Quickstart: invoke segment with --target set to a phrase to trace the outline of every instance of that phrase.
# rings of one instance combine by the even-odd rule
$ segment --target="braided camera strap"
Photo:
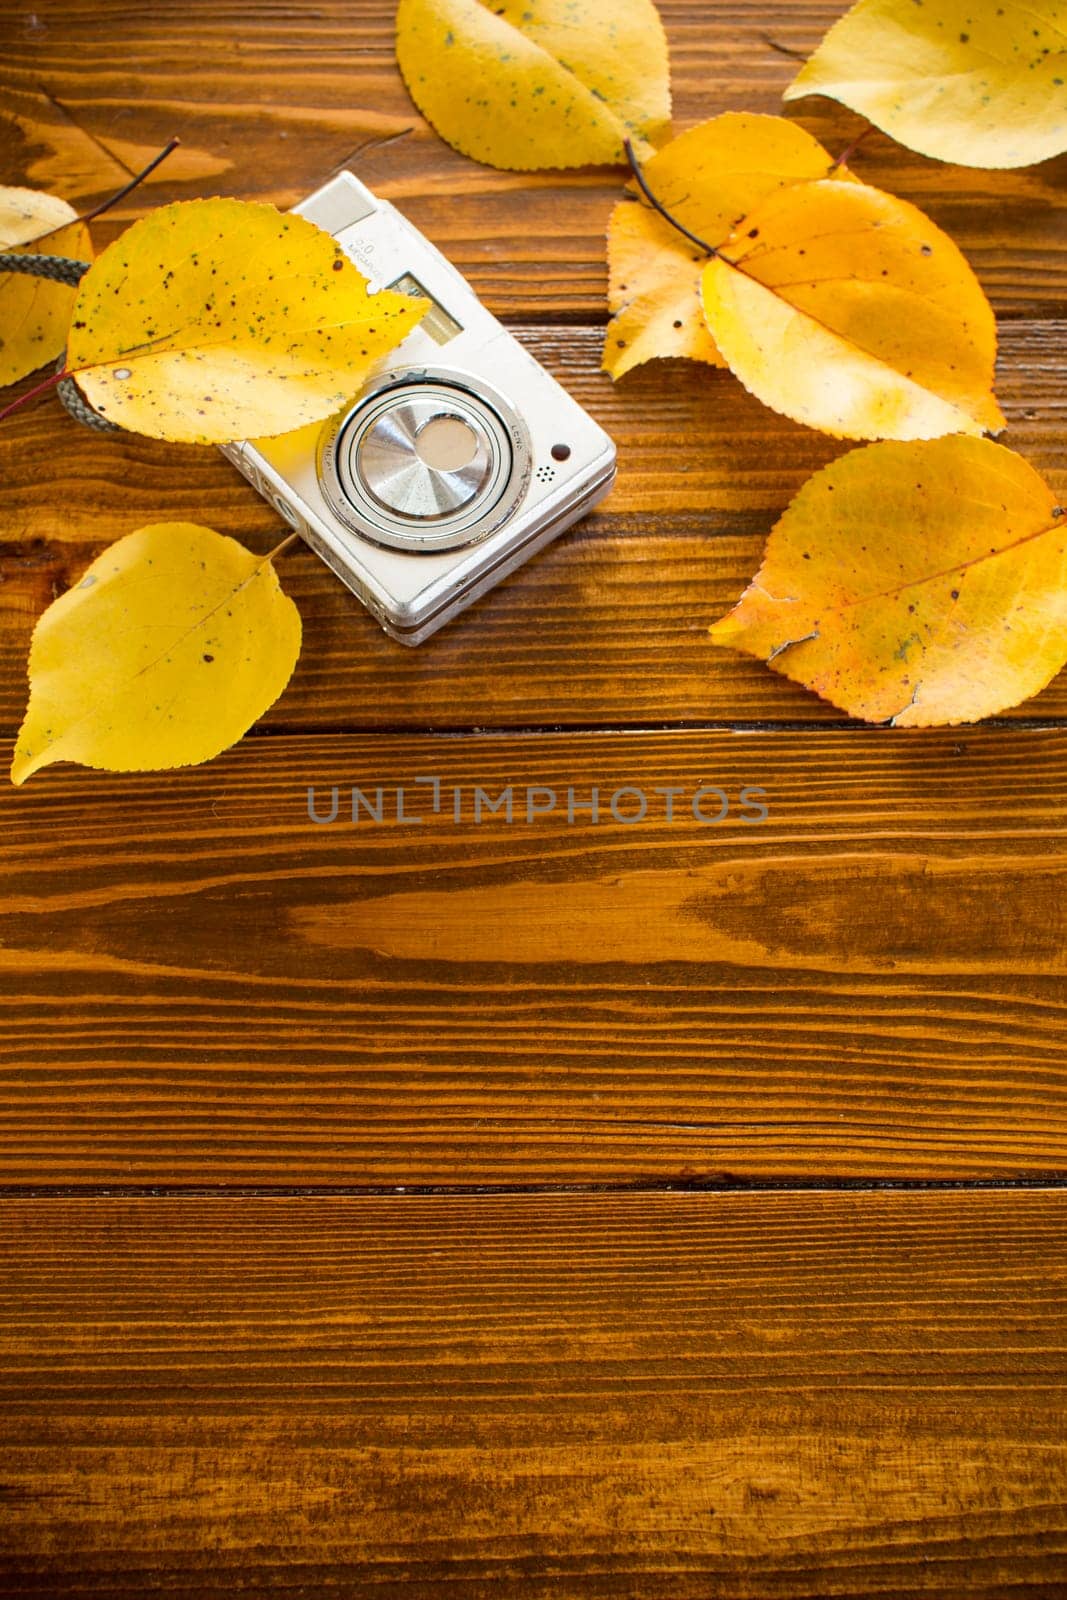
[[[76,287],[89,267],[89,263],[53,255],[16,252],[0,252],[0,270],[32,275]],[[98,414],[86,401],[71,378],[65,378],[56,387],[57,394],[70,415],[83,424],[99,431],[120,431],[116,425]],[[65,353],[60,359],[56,370],[62,371],[65,362]]]
[[[76,286],[89,267],[88,263],[48,254],[33,254],[21,252],[0,252],[0,270],[33,275]]]

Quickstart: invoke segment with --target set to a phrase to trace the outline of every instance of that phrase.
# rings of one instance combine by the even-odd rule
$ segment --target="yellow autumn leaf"
[[[724,242],[739,219],[777,189],[792,183],[828,177],[834,164],[830,154],[813,138],[787,119],[760,114],[726,112],[696,126],[668,143],[643,165],[643,177],[656,198],[685,229],[713,248]],[[635,200],[622,200],[613,210],[608,229],[609,306],[613,318],[606,331],[603,368],[617,378],[640,363],[656,357],[684,357],[724,366],[702,312],[700,286],[706,255],[646,203]],[[846,180],[851,176],[842,170],[835,175]]]
[[[478,0],[400,0],[397,16],[397,60],[414,103],[441,136],[461,152],[491,166],[508,169],[561,168],[623,161],[623,142],[629,137],[642,151],[665,130],[671,114],[666,36],[652,0],[503,0],[491,6]]]
[[[45,765],[64,760],[111,771],[156,770],[205,762],[237,741],[283,692],[299,656],[301,628],[298,610],[281,589],[270,558],[257,557],[230,538],[192,523],[150,524],[116,542],[94,561],[79,582],[50,606],[35,627],[29,659],[30,702],[16,746],[10,777],[17,786]]]
[[[787,101],[814,94],[826,95],[854,109],[899,142],[927,156],[972,167],[1009,168],[1040,162],[1067,149],[1067,9],[1057,0],[913,0],[860,0],[831,29],[785,93]]]
[[[900,727],[968,723],[999,712],[1040,691],[1067,662],[1067,517],[1042,479],[1021,457],[992,441],[959,435],[923,442],[874,444],[850,452],[809,479],[771,532],[759,572],[735,608],[710,629],[713,642],[755,655],[853,716]]]
[[[76,288],[29,274],[0,271],[0,386],[12,383],[56,358],[63,352]],[[47,254],[85,262],[93,259],[88,230],[68,203],[48,194],[31,189],[0,187],[0,252]]]
[[[790,417],[838,437],[916,439],[956,432],[998,431],[1005,423],[991,391],[997,340],[993,313],[973,273],[956,245],[913,205],[868,186],[825,180],[781,189],[745,217],[702,275],[703,304],[710,331],[730,368],[759,400]]]
[[[216,442],[281,433],[329,416],[358,390],[375,361],[395,347],[424,314],[426,303],[384,289],[374,294],[331,236],[302,218],[259,203],[214,199],[165,205],[134,224],[104,252],[82,280],[74,306],[66,363],[89,402],[111,422],[153,437],[192,442]]]

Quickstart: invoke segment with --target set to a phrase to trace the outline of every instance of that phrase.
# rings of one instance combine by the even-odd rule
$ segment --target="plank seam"
[[[643,1194],[852,1193],[909,1192],[925,1193],[1067,1191],[1067,1171],[1053,1171],[1024,1177],[950,1180],[845,1178],[833,1180],[823,1178],[679,1180],[638,1180],[631,1183],[531,1183],[527,1184],[291,1185],[164,1184],[124,1185],[0,1185],[0,1201],[12,1199],[221,1198],[395,1198],[399,1196],[444,1197],[499,1197],[560,1194],[619,1195]]]
[[[888,724],[874,724],[846,718],[839,719],[697,720],[672,720],[655,723],[614,724],[592,723],[498,724],[414,725],[361,723],[342,728],[329,724],[302,723],[255,726],[243,737],[261,739],[285,737],[355,737],[380,734],[442,738],[536,737],[573,734],[638,736],[674,732],[796,732],[861,734],[888,728]],[[1061,731],[1067,727],[1067,715],[1042,718],[994,717],[976,723],[948,725],[922,731],[956,734],[964,738],[969,731],[994,729],[1005,732]]]

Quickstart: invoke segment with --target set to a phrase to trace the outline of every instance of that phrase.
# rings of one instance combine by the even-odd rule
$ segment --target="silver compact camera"
[[[308,448],[307,431],[264,441],[226,445],[223,452],[360,599],[390,636],[408,645],[419,644],[577,520],[609,491],[615,475],[615,448],[610,438],[483,306],[457,270],[390,203],[379,200],[349,172],[341,172],[294,209],[334,236],[375,290],[388,288],[427,299],[428,312],[342,411],[324,425],[315,451]]]

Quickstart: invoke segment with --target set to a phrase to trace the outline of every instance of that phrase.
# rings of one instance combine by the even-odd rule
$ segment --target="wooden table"
[[[1033,702],[982,726],[909,735],[861,728],[764,668],[709,648],[704,630],[753,572],[766,531],[805,477],[842,447],[760,408],[727,374],[662,362],[613,385],[597,371],[605,310],[603,234],[619,173],[508,175],[473,165],[446,147],[412,111],[394,66],[390,0],[219,1],[10,0],[1,55],[2,178],[89,203],[178,132],[182,149],[96,232],[105,241],[151,204],[219,192],[289,205],[344,164],[407,212],[619,441],[621,473],[611,502],[424,650],[394,646],[307,550],[286,556],[282,579],[305,617],[304,651],[293,684],[251,737],[205,768],[132,778],[57,767],[3,797],[0,1386],[0,1594],[58,1597],[286,1595],[465,1600],[1067,1594],[1064,1409],[1065,677]],[[196,519],[266,551],[281,524],[215,452],[84,432],[50,401],[3,423],[0,716],[10,737],[25,706],[25,654],[34,618],[106,542],[151,520]],[[860,175],[920,204],[963,245],[1000,316],[1006,439],[1064,489],[1065,161],[1003,174],[939,166],[871,135],[854,161]],[[307,787],[397,787],[432,774],[453,786],[763,786],[767,824],[500,818],[318,827],[307,819]],[[822,0],[665,0],[679,127],[729,106],[769,111],[836,11]],[[800,120],[836,152],[860,123],[828,102],[805,102]]]

